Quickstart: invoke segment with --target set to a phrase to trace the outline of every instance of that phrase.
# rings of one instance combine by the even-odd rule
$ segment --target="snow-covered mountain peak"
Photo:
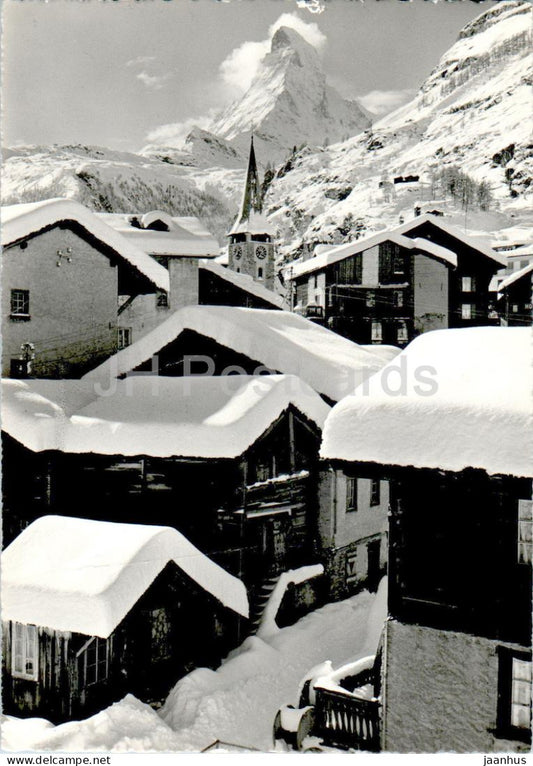
[[[327,84],[318,53],[298,32],[291,28],[279,27],[272,37],[270,52],[266,54],[248,90],[241,99],[230,105],[211,125],[211,131],[242,149],[248,145],[252,130],[258,142],[258,157],[265,162],[283,160],[294,145],[299,146],[305,143],[318,146],[354,135],[369,127],[371,122],[367,114],[356,102],[343,99],[334,89]]]
[[[320,68],[319,59],[316,49],[311,45],[299,34],[294,29],[287,27],[279,27],[272,38],[271,45],[271,53],[275,53],[279,51],[289,52],[294,57],[292,62],[299,66],[310,66]]]

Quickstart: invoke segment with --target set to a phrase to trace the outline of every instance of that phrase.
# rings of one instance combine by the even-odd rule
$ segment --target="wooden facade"
[[[198,666],[216,667],[227,651],[237,645],[241,637],[243,619],[224,606],[185,575],[174,563],[169,563],[109,637],[103,638],[8,622],[3,622],[3,705],[5,713],[25,717],[43,717],[56,723],[74,718],[87,717],[130,693],[147,703],[163,700],[178,679]],[[36,651],[30,665],[22,669],[29,672],[21,673],[16,670],[14,639],[16,632],[29,629],[34,630]]]
[[[533,269],[526,269],[524,274],[506,287],[502,285],[503,289],[497,304],[497,310],[502,324],[508,326],[531,326],[533,316],[532,312],[533,300]]]
[[[417,334],[436,329],[496,324],[488,285],[500,265],[475,248],[440,228],[430,221],[424,221],[408,231],[408,238],[423,238],[457,255],[457,267],[421,249],[406,248],[391,240],[387,240],[309,273],[294,277],[295,303],[316,313],[316,303],[321,301],[323,321],[327,327],[356,342],[406,346]]]
[[[54,452],[34,453],[4,434],[4,515],[4,542],[8,543],[35,518],[51,513],[110,521],[162,525],[176,528],[220,565],[252,586],[265,577],[282,571],[286,568],[316,561],[318,510],[315,478],[321,432],[291,405],[239,459],[189,459],[111,456]]]

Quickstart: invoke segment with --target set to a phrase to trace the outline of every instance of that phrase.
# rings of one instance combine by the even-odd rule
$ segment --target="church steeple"
[[[250,149],[246,179],[240,212],[238,219],[238,223],[249,221],[252,213],[262,213],[262,200],[261,187],[258,174],[253,141],[253,134],[251,137]]]
[[[236,220],[228,235],[229,239],[228,252],[228,265],[229,269],[249,276],[269,289],[273,289],[275,280],[275,246],[273,241],[274,231],[272,226],[262,211],[262,196],[252,136],[245,184],[242,200]]]

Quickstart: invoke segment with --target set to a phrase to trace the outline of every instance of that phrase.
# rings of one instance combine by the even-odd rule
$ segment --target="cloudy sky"
[[[455,40],[462,26],[489,6],[468,0],[452,2],[420,0],[241,0],[3,0],[3,144],[89,143],[125,150],[137,150],[150,141],[185,132],[193,124],[205,124],[205,116],[226,105],[243,93],[268,46],[269,37],[281,23],[295,27],[320,51],[328,80],[344,97],[358,97],[366,108],[381,115],[408,99]]]

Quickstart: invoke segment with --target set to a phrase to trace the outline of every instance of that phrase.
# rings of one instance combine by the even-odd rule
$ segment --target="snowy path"
[[[149,707],[130,696],[87,720],[54,726],[40,719],[5,718],[2,727],[3,747],[8,750],[121,751],[198,751],[217,739],[254,747],[264,751],[272,750],[272,726],[276,711],[284,703],[297,703],[298,683],[312,667],[329,658],[335,666],[375,652],[386,613],[385,581],[382,581],[377,596],[365,591],[345,601],[327,605],[264,640],[254,637],[247,639],[239,649],[235,650],[217,671],[199,668],[181,680],[172,690],[160,716]]]
[[[216,671],[198,669],[180,681],[171,693],[162,712],[162,717],[176,731],[184,749],[199,749],[217,739],[267,750],[272,747],[272,726],[275,714],[282,703],[296,703],[299,682],[312,666],[329,659],[334,666],[375,652],[386,613],[385,583],[381,584],[378,597],[365,591],[345,601],[327,605],[264,641],[255,637],[246,640],[241,648]]]

